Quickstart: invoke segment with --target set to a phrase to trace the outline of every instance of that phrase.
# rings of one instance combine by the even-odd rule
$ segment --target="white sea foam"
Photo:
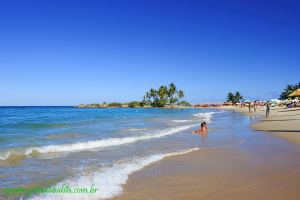
[[[0,160],[5,160],[9,158],[9,157],[15,153],[13,152],[15,151],[11,150],[6,152],[1,152],[0,155]]]
[[[126,129],[123,131],[132,132],[145,131],[150,130],[147,128],[128,128],[130,129]]]
[[[193,114],[194,117],[198,117],[203,119],[205,121],[209,123],[212,122],[211,120],[214,114],[218,113],[222,113],[220,112],[204,112],[204,113],[202,112],[200,113]]]
[[[22,151],[12,150],[7,151],[0,154],[0,160],[5,160],[13,156],[20,156],[29,155],[35,152],[40,153],[50,153],[65,152],[69,152],[84,151],[97,148],[102,148],[127,144],[134,143],[140,141],[158,138],[174,134],[188,129],[198,125],[186,125],[184,126],[174,127],[159,131],[158,133],[150,134],[146,135],[129,137],[117,138],[112,138],[92,141],[72,143],[56,145],[52,145],[37,147],[31,147],[26,149]]]
[[[194,151],[199,150],[199,148],[194,148],[184,151],[180,152],[176,152],[161,154],[157,154],[145,157],[137,158],[132,160],[119,163],[115,163],[112,167],[103,168],[98,171],[93,172],[89,174],[67,179],[54,186],[57,188],[61,188],[64,184],[70,187],[75,188],[85,188],[94,184],[94,188],[97,187],[98,191],[92,194],[88,193],[80,194],[79,193],[75,194],[62,193],[58,194],[52,193],[44,194],[37,196],[33,197],[32,200],[67,200],[71,199],[78,200],[95,200],[111,198],[122,194],[123,190],[122,186],[127,182],[129,175],[153,163],[163,159],[167,157],[179,155],[188,153]]]
[[[192,120],[172,120],[173,122],[182,123],[186,122],[190,122]]]

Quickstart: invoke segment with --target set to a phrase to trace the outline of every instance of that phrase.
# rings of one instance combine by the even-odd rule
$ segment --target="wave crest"
[[[137,136],[120,138],[113,138],[91,141],[85,142],[81,142],[65,144],[55,145],[51,145],[39,147],[31,147],[26,149],[22,151],[12,150],[7,151],[0,154],[0,160],[4,160],[8,159],[13,156],[30,155],[36,153],[51,153],[68,152],[72,152],[83,151],[98,148],[102,148],[127,144],[134,143],[140,141],[158,138],[174,134],[178,132],[186,130],[197,125],[187,125],[185,126],[174,127],[167,129],[163,130],[158,133],[154,134],[150,134],[141,136]]]
[[[194,151],[199,150],[199,148],[193,148],[185,151],[168,153],[162,154],[155,154],[150,156],[138,158],[128,161],[114,164],[113,166],[108,168],[104,168],[99,171],[83,176],[80,176],[76,178],[66,180],[57,184],[55,187],[60,187],[65,184],[73,188],[78,187],[86,187],[94,184],[95,186],[99,188],[98,192],[92,194],[88,193],[82,194],[70,194],[66,193],[58,194],[46,194],[37,196],[31,199],[34,200],[38,200],[42,199],[47,200],[56,200],[54,199],[65,200],[71,199],[80,200],[94,200],[111,198],[122,194],[123,190],[122,186],[127,182],[129,175],[153,163],[163,159],[167,157],[179,155],[188,153]]]
[[[201,112],[199,113],[193,114],[194,117],[198,117],[203,119],[205,121],[209,123],[212,122],[211,120],[214,114],[219,113],[223,113],[221,112]]]

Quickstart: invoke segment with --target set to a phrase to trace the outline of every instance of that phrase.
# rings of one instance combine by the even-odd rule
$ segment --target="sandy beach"
[[[280,137],[286,139],[291,142],[300,145],[300,108],[284,108],[280,107],[276,108],[271,108],[270,115],[267,119],[265,116],[265,111],[263,107],[257,108],[256,112],[252,111],[250,114],[248,108],[242,108],[232,106],[234,107],[223,107],[223,109],[230,110],[235,112],[239,112],[246,115],[250,116],[259,117],[260,121],[257,123],[251,125],[251,129],[252,128],[258,131],[262,131],[267,132],[272,135]]]
[[[263,109],[259,109],[255,112],[249,114],[247,108],[240,108],[232,107],[226,109],[232,112],[239,112],[246,114],[245,118],[255,119],[260,121],[254,124],[249,124],[249,129],[256,129],[252,132],[251,141],[248,141],[244,144],[228,148],[216,148],[201,150],[187,154],[165,159],[131,175],[128,182],[124,187],[124,193],[116,199],[167,199],[226,199],[230,200],[239,199],[289,199],[293,200],[299,199],[300,177],[300,150],[299,146],[300,114],[300,109],[286,109],[284,108],[272,109],[269,118],[265,119]]]
[[[271,114],[269,118],[265,119],[263,119],[258,123],[252,125],[252,129],[253,128],[260,131],[264,131],[276,136],[286,139],[289,141],[294,143],[300,145],[300,108],[294,108],[286,109],[282,108],[280,109],[275,109],[271,110]]]

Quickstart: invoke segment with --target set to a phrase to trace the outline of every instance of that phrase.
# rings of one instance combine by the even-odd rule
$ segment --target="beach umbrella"
[[[251,101],[249,100],[245,100],[244,103],[251,103]]]
[[[298,89],[296,90],[289,95],[289,97],[293,97],[300,96],[300,89]]]
[[[269,101],[276,103],[281,103],[283,101],[276,99],[272,99]]]
[[[284,99],[284,103],[290,103],[292,101],[290,99],[286,99],[285,101]]]

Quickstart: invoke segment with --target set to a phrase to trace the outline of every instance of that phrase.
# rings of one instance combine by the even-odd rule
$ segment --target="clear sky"
[[[119,101],[140,100],[147,89],[172,82],[186,92],[186,99],[194,103],[199,102],[224,101],[228,91],[240,91],[247,99],[261,99],[276,98],[286,84],[300,82],[300,1],[230,0],[200,0],[196,1],[182,0],[153,0],[121,1],[109,0],[35,0],[0,0],[0,105],[72,105],[108,101]]]

